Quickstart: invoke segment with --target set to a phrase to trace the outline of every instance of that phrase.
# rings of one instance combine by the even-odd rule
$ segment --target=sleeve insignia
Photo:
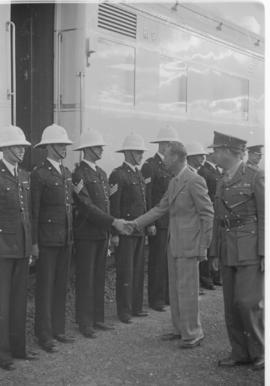
[[[77,184],[73,184],[73,188],[76,194],[79,194],[82,189],[83,189],[84,185],[82,178]]]
[[[114,184],[116,185],[111,185],[110,188],[110,196],[111,196],[117,192],[118,190],[118,184]]]

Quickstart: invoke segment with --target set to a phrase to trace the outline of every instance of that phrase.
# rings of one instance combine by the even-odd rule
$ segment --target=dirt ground
[[[214,292],[205,290],[206,294],[200,297],[200,304],[203,327],[205,332],[205,338],[200,347],[193,349],[179,349],[177,341],[169,342],[161,341],[160,335],[171,331],[170,314],[169,306],[163,314],[149,309],[149,316],[145,318],[133,318],[133,323],[128,325],[122,323],[117,320],[114,298],[114,289],[115,273],[112,267],[108,271],[106,282],[106,320],[115,326],[115,331],[97,332],[97,339],[87,339],[79,334],[77,326],[74,322],[74,292],[72,283],[68,294],[67,311],[67,333],[74,336],[77,340],[72,344],[58,344],[58,352],[54,354],[49,354],[39,349],[33,336],[33,293],[34,277],[30,280],[27,329],[27,339],[29,348],[38,352],[40,360],[34,361],[15,360],[16,370],[10,373],[0,369],[0,386],[35,386],[39,385],[68,386],[114,386],[118,385],[133,386],[137,385],[150,386],[163,386],[186,385],[190,386],[211,385],[255,386],[264,384],[264,371],[254,372],[249,366],[227,369],[217,368],[217,360],[229,354],[229,346],[224,324],[222,290],[219,286]]]

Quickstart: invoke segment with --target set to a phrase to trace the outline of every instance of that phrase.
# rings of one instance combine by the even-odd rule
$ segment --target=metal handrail
[[[8,93],[7,96],[12,98],[12,113],[11,120],[13,125],[16,125],[16,28],[15,23],[11,21],[7,21],[6,24],[6,30],[9,31],[9,26],[10,28],[11,26],[10,31],[12,38],[12,53],[11,60],[12,64],[11,89]]]

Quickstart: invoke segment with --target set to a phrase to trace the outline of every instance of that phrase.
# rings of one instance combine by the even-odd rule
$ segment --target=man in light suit
[[[206,258],[208,248],[211,241],[213,220],[213,207],[207,191],[205,180],[200,176],[190,170],[186,164],[186,150],[181,142],[171,142],[166,151],[164,160],[165,164],[173,173],[175,177],[170,182],[167,190],[159,204],[143,215],[139,217],[129,225],[131,231],[132,227],[142,228],[152,223],[169,211],[169,241],[168,252],[169,286],[171,313],[174,330],[172,337],[176,339],[181,337],[180,348],[192,348],[199,345],[204,336],[200,321],[198,301],[199,289],[199,278],[198,263]]]

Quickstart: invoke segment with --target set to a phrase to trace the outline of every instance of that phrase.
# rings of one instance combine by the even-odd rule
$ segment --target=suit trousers
[[[28,258],[1,258],[0,261],[0,360],[10,359],[12,356],[17,357],[23,357],[25,354],[25,337],[26,315],[27,293],[28,265]]]
[[[264,274],[261,272],[259,264],[254,265],[238,266],[222,266],[225,318],[228,334],[232,348],[232,357],[236,360],[253,360],[264,356],[264,337],[263,333],[264,329],[263,320],[263,286]]]
[[[144,243],[145,239],[144,236],[120,236],[120,240],[119,245],[116,251],[116,290],[117,312],[120,318],[142,311],[143,301],[144,279]]]
[[[169,247],[168,254],[169,284],[169,290],[171,311],[172,323],[176,334],[181,334],[183,340],[186,341],[203,337],[203,331],[201,326],[199,310],[199,276],[198,261],[197,257],[185,258],[179,258],[172,256],[171,252]]]
[[[105,265],[108,247],[108,239],[103,239],[99,240],[77,240],[76,245],[76,256],[75,260],[76,268],[76,318],[80,328],[92,327],[97,322],[104,322],[104,298],[105,276]]]
[[[70,261],[71,248],[70,244],[65,246],[55,247],[40,247],[40,254],[37,262],[36,281],[36,289],[35,304],[36,308],[35,319],[35,333],[39,340],[44,342],[51,339],[56,335],[65,333],[65,310],[67,285]]]
[[[155,236],[148,237],[149,243],[148,268],[148,299],[150,307],[163,306],[167,303],[168,281],[168,270],[167,253],[168,231],[167,229],[161,229],[157,228],[157,232]]]

